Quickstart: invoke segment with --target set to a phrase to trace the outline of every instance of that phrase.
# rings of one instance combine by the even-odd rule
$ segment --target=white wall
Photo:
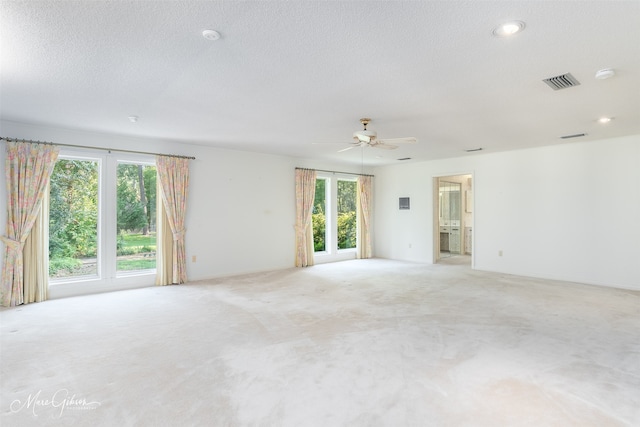
[[[379,257],[422,262],[433,260],[433,177],[473,173],[474,201],[474,262],[477,269],[629,288],[640,290],[640,140],[639,136],[491,154],[482,154],[451,159],[418,163],[408,163],[365,171],[374,174],[374,254]],[[68,143],[197,156],[191,164],[191,180],[188,207],[186,240],[189,278],[193,280],[293,267],[294,263],[295,184],[293,171],[296,166],[358,173],[361,169],[284,157],[209,148],[200,146],[1,122],[1,135]],[[0,188],[0,231],[4,233],[6,218],[6,190],[4,180]],[[398,197],[411,196],[411,210],[398,211]],[[0,143],[0,176],[4,177],[5,143]],[[198,261],[190,262],[194,254]]]
[[[473,173],[474,201],[474,269],[635,289],[640,289],[640,162],[640,135],[628,137],[490,154],[482,154],[458,158],[377,168],[376,173],[375,211],[376,256],[387,258],[430,263],[433,258],[433,176]],[[399,211],[397,204],[400,196],[411,196],[411,211]],[[503,257],[497,256],[502,249]]]
[[[152,139],[135,138],[2,121],[0,127],[2,136],[7,136],[69,144],[185,155],[197,157],[190,164],[190,184],[187,208],[186,228],[187,272],[190,281],[248,273],[294,267],[295,241],[294,227],[295,219],[295,167],[302,167],[357,172],[360,168],[315,162],[311,160],[219,149]],[[3,234],[6,221],[6,189],[4,183],[0,188],[0,227]],[[4,177],[5,142],[0,145],[0,176]],[[64,292],[53,295],[66,296]],[[196,256],[196,262],[192,262],[192,256]]]
[[[192,161],[190,190],[187,221],[187,249],[189,276],[191,280],[294,267],[295,184],[293,160],[288,158],[226,150],[219,150],[200,147],[193,152],[198,160]],[[191,263],[192,254],[197,256],[197,263]]]

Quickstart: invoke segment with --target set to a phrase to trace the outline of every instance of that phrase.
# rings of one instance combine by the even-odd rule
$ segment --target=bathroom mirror
[[[440,226],[440,247],[441,257],[461,253],[461,208],[462,204],[461,193],[461,184],[456,182],[440,181],[439,186],[440,218],[439,222]]]

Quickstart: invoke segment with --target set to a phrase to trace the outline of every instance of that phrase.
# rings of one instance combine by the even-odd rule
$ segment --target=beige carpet
[[[382,260],[359,260],[175,286],[151,288],[50,301],[1,311],[1,426],[191,426],[635,426],[640,425],[640,292],[484,273],[459,265],[425,265]]]

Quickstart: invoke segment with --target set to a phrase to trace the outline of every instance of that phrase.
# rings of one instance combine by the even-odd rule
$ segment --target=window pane
[[[326,200],[326,179],[317,179],[316,182],[315,197],[312,217],[314,244],[314,252],[326,251],[326,218],[325,214]]]
[[[338,249],[343,249],[356,248],[356,199],[357,183],[353,181],[338,180],[337,184],[338,188],[337,201],[338,207],[337,211],[338,215]]]
[[[49,275],[53,278],[65,278],[98,274],[97,262],[98,250],[97,238],[98,234],[98,161],[61,159],[56,162],[50,182],[49,245]]]
[[[117,170],[117,272],[137,270],[156,269],[156,167],[147,165],[119,163]]]

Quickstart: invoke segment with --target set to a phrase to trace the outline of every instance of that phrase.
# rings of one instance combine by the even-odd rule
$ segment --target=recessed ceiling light
[[[205,30],[202,32],[202,36],[207,40],[214,41],[220,39],[221,35],[217,31],[213,30]]]
[[[602,124],[606,124],[611,122],[613,118],[609,117],[602,117],[598,119],[598,122]]]
[[[525,27],[525,23],[521,21],[511,21],[500,25],[493,30],[492,34],[497,37],[508,37],[516,34],[524,30]]]
[[[128,116],[129,121],[132,123],[136,123],[138,121],[139,117],[134,115],[130,116]]]
[[[604,69],[597,71],[595,75],[595,78],[601,80],[610,78],[614,76],[615,76],[615,70],[613,69]]]

